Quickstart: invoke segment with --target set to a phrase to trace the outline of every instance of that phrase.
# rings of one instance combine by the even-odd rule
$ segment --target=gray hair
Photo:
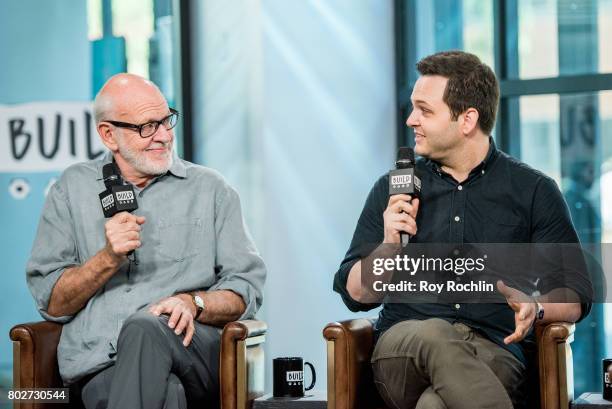
[[[104,86],[97,94],[94,100],[93,105],[93,111],[95,123],[97,124],[103,120],[107,117],[112,108],[112,103],[111,99],[106,94],[105,96],[103,92]]]

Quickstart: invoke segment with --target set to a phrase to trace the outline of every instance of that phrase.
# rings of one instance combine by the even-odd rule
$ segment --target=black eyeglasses
[[[102,121],[107,122],[115,126],[122,128],[132,129],[138,131],[140,137],[145,138],[150,137],[156,133],[160,125],[164,126],[166,130],[170,130],[174,128],[178,122],[179,112],[173,108],[169,108],[171,114],[158,121],[152,121],[139,125],[117,121],[107,120]]]

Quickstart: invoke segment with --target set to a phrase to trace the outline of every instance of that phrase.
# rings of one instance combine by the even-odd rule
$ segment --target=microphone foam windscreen
[[[113,163],[108,163],[103,166],[103,178],[104,182],[107,187],[114,185],[119,185],[121,184],[120,180],[120,176],[115,164]]]
[[[400,147],[398,151],[397,158],[398,162],[400,160],[409,160],[413,162],[414,162],[414,158],[415,156],[414,151],[412,148],[408,147]]]

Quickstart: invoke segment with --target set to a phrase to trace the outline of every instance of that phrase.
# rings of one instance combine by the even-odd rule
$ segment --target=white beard
[[[173,163],[172,142],[163,144],[165,147],[169,148],[165,156],[166,160],[162,163],[152,162],[154,161],[148,161],[144,152],[139,152],[131,149],[126,145],[123,142],[122,138],[118,138],[117,142],[118,144],[119,152],[128,164],[140,173],[148,175],[160,175],[164,174],[169,170]],[[161,145],[161,142],[156,145]]]

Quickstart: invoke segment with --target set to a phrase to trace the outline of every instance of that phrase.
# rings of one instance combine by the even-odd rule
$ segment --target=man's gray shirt
[[[66,268],[83,264],[105,246],[105,220],[98,195],[105,188],[102,178],[102,166],[113,159],[108,153],[105,158],[70,166],[50,189],[44,207],[27,269],[27,281],[41,315],[48,320],[64,323],[58,350],[58,362],[62,379],[68,384],[112,364],[115,356],[118,336],[123,323],[131,314],[165,297],[178,293],[196,290],[230,290],[242,296],[247,308],[241,319],[252,318],[262,303],[262,293],[266,272],[264,264],[255,247],[244,224],[238,195],[216,171],[175,158],[170,171],[165,175],[156,178],[145,188],[137,193],[138,209],[132,213],[146,218],[141,231],[141,247],[136,250],[137,264],[128,260],[96,293],[75,316],[51,317],[47,310],[53,287]]]

